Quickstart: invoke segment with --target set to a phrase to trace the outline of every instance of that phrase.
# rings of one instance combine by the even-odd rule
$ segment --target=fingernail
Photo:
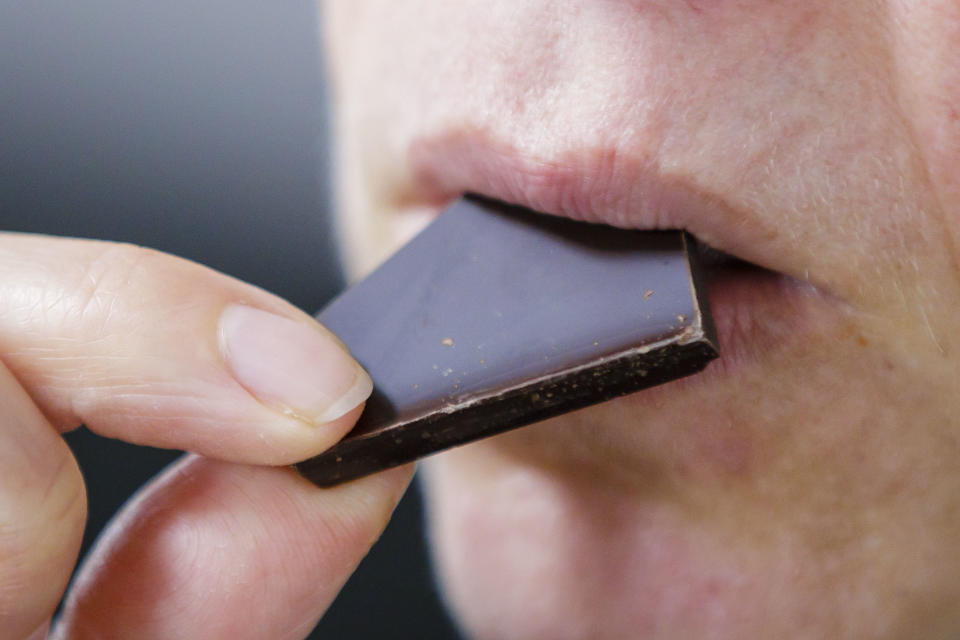
[[[224,310],[219,323],[219,336],[221,352],[238,382],[264,403],[312,423],[326,423],[342,416],[367,399],[372,391],[372,383],[368,375],[333,336],[317,326],[313,326],[244,305],[231,305]]]

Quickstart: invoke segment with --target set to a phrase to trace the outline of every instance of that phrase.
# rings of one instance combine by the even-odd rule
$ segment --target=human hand
[[[102,435],[134,443],[193,451],[147,486],[110,525],[75,580],[54,633],[57,637],[216,638],[297,638],[306,636],[383,528],[410,477],[411,468],[398,469],[332,489],[319,490],[286,466],[329,448],[353,426],[371,389],[370,380],[334,337],[304,313],[264,291],[185,260],[131,245],[0,233],[0,398],[0,638],[43,637],[73,569],[84,528],[86,501],[80,470],[59,433],[83,424]]]

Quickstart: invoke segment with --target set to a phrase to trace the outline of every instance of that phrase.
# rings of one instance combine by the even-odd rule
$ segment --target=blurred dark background
[[[306,310],[315,311],[342,287],[329,225],[328,146],[316,11],[310,0],[164,0],[3,0],[0,4],[0,229],[129,241],[190,258],[277,293]],[[405,497],[386,532],[311,637],[338,638],[456,638],[435,591],[423,540],[420,497],[415,489]],[[147,449],[99,438],[82,429],[67,436],[85,472],[91,506],[83,553],[102,527],[132,492],[177,456],[176,452]]]

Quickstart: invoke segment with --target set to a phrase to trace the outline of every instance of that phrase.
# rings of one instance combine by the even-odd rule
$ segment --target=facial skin
[[[354,274],[365,273],[443,205],[463,192],[477,192],[551,213],[635,228],[685,228],[712,246],[777,273],[715,278],[713,296],[723,355],[706,373],[438,456],[425,465],[433,545],[447,599],[467,632],[479,638],[953,638],[960,634],[960,373],[958,250],[960,239],[960,3],[939,0],[851,2],[532,0],[339,0],[326,3],[324,21],[337,114],[342,225]]]

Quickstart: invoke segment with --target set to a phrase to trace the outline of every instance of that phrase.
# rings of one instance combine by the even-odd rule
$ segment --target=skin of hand
[[[0,639],[44,637],[77,559],[86,515],[85,491],[80,471],[60,433],[82,423],[98,433],[130,442],[193,451],[144,488],[110,525],[76,577],[52,636],[63,638],[298,638],[306,636],[382,529],[411,475],[410,468],[398,469],[329,490],[319,490],[286,466],[330,447],[354,424],[371,389],[370,379],[331,334],[293,306],[264,291],[184,260],[135,246],[0,233],[0,522]]]
[[[685,227],[708,244],[779,274],[768,292],[749,278],[724,289],[715,304],[722,358],[700,376],[608,403],[438,456],[425,465],[433,548],[447,600],[467,633],[477,638],[954,638],[960,635],[960,252],[960,4],[951,0],[873,0],[790,2],[767,0],[462,0],[329,0],[322,8],[335,101],[342,233],[354,273],[363,274],[452,198],[473,191],[551,213],[636,228]]]

